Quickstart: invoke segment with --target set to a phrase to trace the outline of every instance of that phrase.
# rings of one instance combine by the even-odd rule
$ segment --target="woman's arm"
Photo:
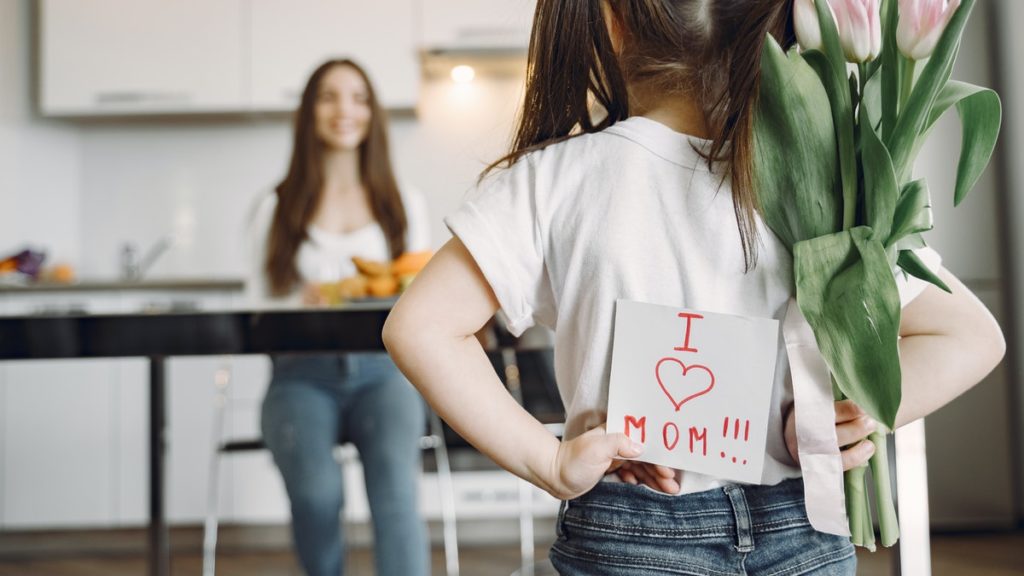
[[[616,457],[635,457],[640,451],[624,434],[605,434],[602,429],[595,429],[573,440],[561,443],[515,401],[505,389],[475,335],[499,308],[496,297],[470,254],[461,241],[456,238],[447,243],[430,262],[395,306],[386,323],[383,334],[384,343],[396,363],[439,415],[457,432],[501,466],[561,499],[572,498],[587,491],[597,483]]]
[[[948,294],[930,285],[902,311],[899,342],[902,372],[902,399],[896,421],[897,428],[934,412],[978,383],[996,367],[1005,354],[1006,345],[1001,329],[989,311],[956,277],[944,268],[940,268],[936,273],[953,292]]]

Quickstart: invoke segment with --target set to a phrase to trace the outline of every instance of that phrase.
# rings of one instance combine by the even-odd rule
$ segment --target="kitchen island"
[[[348,304],[344,307],[317,309],[282,308],[238,309],[201,312],[166,312],[119,314],[51,314],[0,316],[0,361],[55,359],[142,357],[149,358],[149,574],[163,576],[169,575],[169,543],[165,506],[165,478],[168,429],[165,361],[170,357],[191,356],[383,351],[381,332],[393,301]]]

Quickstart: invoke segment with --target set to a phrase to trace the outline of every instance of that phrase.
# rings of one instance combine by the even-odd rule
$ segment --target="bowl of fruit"
[[[422,270],[433,255],[432,251],[406,252],[392,262],[382,262],[356,257],[351,258],[358,272],[354,275],[336,282],[323,283],[316,286],[320,303],[327,305],[338,305],[355,301],[394,300],[411,284],[417,274]]]

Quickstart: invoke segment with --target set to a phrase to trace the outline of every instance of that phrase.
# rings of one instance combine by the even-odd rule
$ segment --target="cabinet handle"
[[[192,98],[188,93],[180,92],[156,92],[134,91],[110,91],[106,92],[100,92],[95,95],[95,100],[98,105],[112,106],[138,104],[147,103],[186,103]]]

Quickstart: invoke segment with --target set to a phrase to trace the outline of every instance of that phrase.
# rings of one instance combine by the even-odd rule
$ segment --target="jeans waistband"
[[[737,552],[753,550],[755,534],[807,525],[802,480],[794,479],[772,486],[762,486],[730,484],[720,488],[679,496],[667,495],[646,487],[623,483],[601,482],[587,494],[564,503],[565,521],[627,535],[681,539],[733,536]]]

